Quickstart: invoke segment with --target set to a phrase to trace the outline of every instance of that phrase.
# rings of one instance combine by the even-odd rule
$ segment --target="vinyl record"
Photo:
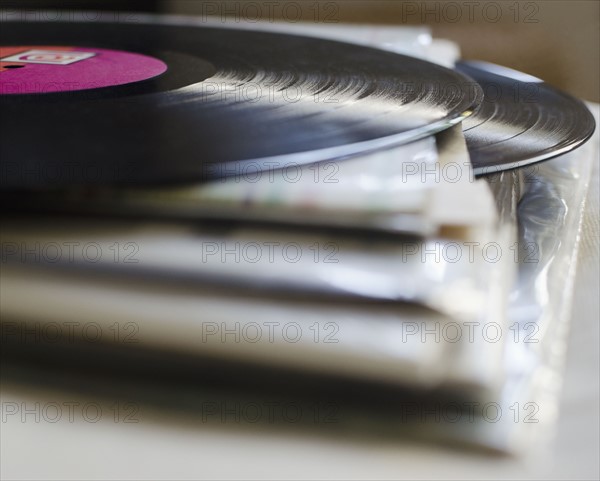
[[[96,185],[187,183],[355,155],[412,141],[450,127],[471,113],[482,99],[482,91],[460,73],[414,58],[370,48],[319,39],[251,31],[157,24],[50,22],[3,22],[1,34],[0,97],[3,122],[0,134],[1,186],[4,190]]]
[[[483,62],[458,62],[456,69],[477,81],[484,89],[484,100],[479,110],[464,122],[464,132],[475,174],[483,175],[516,168],[555,157],[575,149],[591,137],[595,129],[594,117],[583,102],[548,85],[536,78],[510,69]]]

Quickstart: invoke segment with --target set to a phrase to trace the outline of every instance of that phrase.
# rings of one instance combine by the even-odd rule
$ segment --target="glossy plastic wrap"
[[[558,401],[566,359],[567,335],[571,325],[572,300],[584,211],[590,178],[594,164],[599,159],[599,136],[597,131],[591,140],[578,150],[549,161],[489,177],[488,181],[497,199],[500,215],[505,222],[516,223],[518,230],[518,279],[511,290],[508,308],[508,341],[505,346],[504,364],[506,382],[501,392],[501,404],[511,409],[510,415],[502,418],[502,422],[489,426],[490,431],[503,438],[507,448],[521,453],[534,438],[537,442],[550,440],[548,433],[553,430],[558,412]],[[596,104],[589,106],[597,121],[599,108]]]

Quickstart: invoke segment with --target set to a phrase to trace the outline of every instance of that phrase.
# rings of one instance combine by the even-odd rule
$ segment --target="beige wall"
[[[279,18],[296,19],[299,11],[304,21],[315,21],[315,12],[319,12],[321,22],[328,16],[333,22],[358,22],[388,24],[426,24],[431,26],[436,36],[448,38],[458,42],[462,49],[464,58],[487,60],[521,70],[544,79],[548,82],[589,100],[600,101],[600,52],[600,0],[497,0],[493,1],[481,0],[408,1],[400,0],[341,0],[333,1],[319,0],[245,0],[239,1],[163,0],[162,9],[171,13],[242,12],[247,3],[259,4],[264,19]]]

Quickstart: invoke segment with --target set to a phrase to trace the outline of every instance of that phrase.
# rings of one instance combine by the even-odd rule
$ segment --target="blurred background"
[[[465,59],[480,59],[505,65],[539,77],[551,84],[587,100],[600,102],[600,2],[596,0],[521,0],[471,1],[467,0],[417,1],[393,0],[233,0],[128,0],[114,1],[0,0],[0,5],[7,9],[40,8],[93,9],[155,12],[206,16],[233,17],[240,20],[336,23],[351,22],[392,25],[429,25],[435,37],[451,39],[460,45]]]

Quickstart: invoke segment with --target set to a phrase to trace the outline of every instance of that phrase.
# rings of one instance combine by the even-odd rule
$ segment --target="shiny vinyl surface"
[[[0,135],[1,181],[2,189],[53,188],[84,184],[97,185],[186,183],[297,164],[338,159],[413,141],[458,123],[471,113],[482,100],[481,88],[462,74],[421,60],[370,48],[311,38],[242,30],[141,24],[105,24],[4,22],[0,33],[2,45],[70,45],[136,52],[159,59],[169,65],[166,73],[152,79],[126,85],[82,91],[19,95],[0,95],[3,122]]]
[[[540,80],[522,73],[484,62],[460,62],[456,69],[476,80],[484,89],[484,100],[479,110],[472,116],[466,119],[463,125],[470,156],[476,175],[484,175],[525,166],[561,155],[578,147],[591,137],[595,129],[594,117],[583,102],[544,83]]]

